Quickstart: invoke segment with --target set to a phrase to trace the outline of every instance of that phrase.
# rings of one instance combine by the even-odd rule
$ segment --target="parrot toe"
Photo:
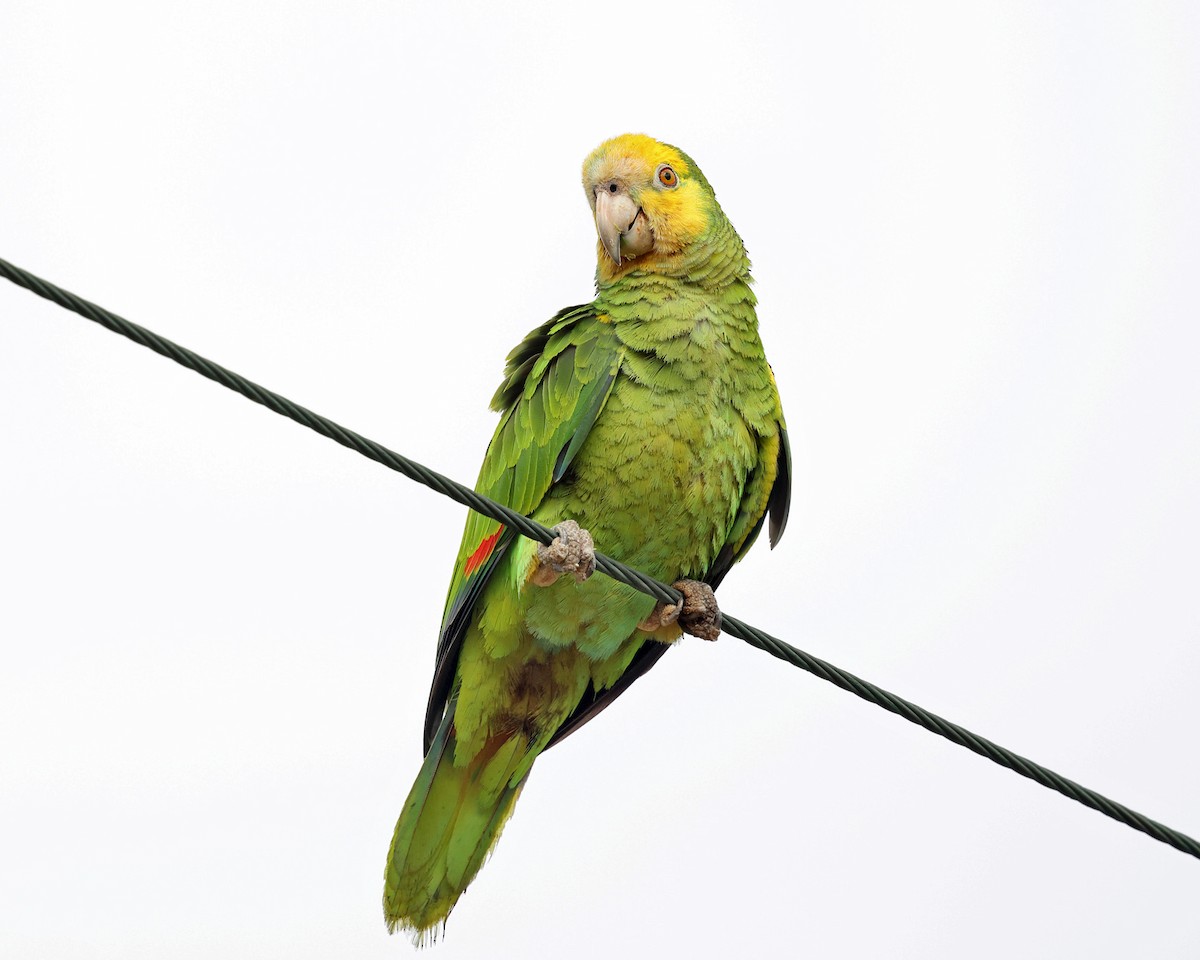
[[[680,604],[670,604],[660,601],[649,616],[638,623],[638,629],[645,632],[654,633],[663,627],[673,624],[678,620],[680,609]]]
[[[566,520],[554,527],[555,538],[549,546],[539,544],[537,551],[538,563],[530,579],[539,586],[547,586],[556,581],[560,575],[569,573],[579,582],[583,582],[591,576],[595,568],[595,552],[593,540],[589,532],[572,520]]]
[[[692,580],[679,580],[672,586],[683,594],[682,604],[659,602],[650,615],[638,624],[638,629],[652,634],[665,626],[676,623],[687,633],[706,640],[716,640],[721,632],[721,619],[714,592],[708,584]]]
[[[705,640],[717,640],[721,631],[721,617],[714,592],[708,584],[693,580],[679,580],[672,585],[683,594],[682,608],[677,615],[678,622],[685,632]]]

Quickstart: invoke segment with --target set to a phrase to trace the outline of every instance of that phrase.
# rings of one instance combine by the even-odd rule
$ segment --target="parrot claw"
[[[539,544],[537,550],[537,564],[530,578],[537,586],[547,586],[555,582],[560,575],[569,573],[579,582],[583,582],[591,576],[595,569],[595,550],[591,534],[572,520],[566,520],[554,527],[555,538],[549,546]]]
[[[659,603],[649,617],[639,623],[638,628],[647,632],[653,632],[664,626],[677,622],[686,633],[710,641],[717,639],[721,631],[721,621],[720,612],[712,588],[703,582],[691,580],[681,580],[674,583],[673,587],[684,595],[682,604]]]

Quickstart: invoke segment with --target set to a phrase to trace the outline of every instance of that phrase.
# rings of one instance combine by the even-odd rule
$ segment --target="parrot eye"
[[[667,164],[661,164],[658,168],[656,174],[656,179],[663,187],[672,188],[676,187],[679,181],[678,177],[673,169]]]

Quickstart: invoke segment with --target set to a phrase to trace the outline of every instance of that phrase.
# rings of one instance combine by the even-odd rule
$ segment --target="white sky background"
[[[0,255],[456,478],[473,481],[496,417],[485,409],[510,346],[559,307],[591,298],[595,238],[577,175],[582,158],[606,136],[640,130],[681,146],[701,164],[754,257],[763,336],[785,400],[796,462],[792,522],[778,551],[761,544],[720,590],[724,609],[1173,826],[1200,837],[1200,611],[1200,190],[1200,18],[1193,4],[700,5],[100,4],[9,1],[0,31]],[[17,957],[409,957],[412,946],[385,934],[379,903],[386,846],[419,762],[420,731],[440,613],[463,518],[462,508],[16,287],[0,283],[0,954]],[[687,639],[608,713],[540,761],[496,853],[453,913],[437,957],[1183,957],[1200,951],[1200,863],[727,637],[713,646]]]

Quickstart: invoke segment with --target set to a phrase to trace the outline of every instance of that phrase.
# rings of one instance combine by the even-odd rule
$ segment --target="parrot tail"
[[[455,763],[454,704],[450,704],[400,815],[387,859],[383,905],[389,933],[401,929],[409,932],[418,947],[434,942],[454,905],[478,871],[497,840],[523,786],[532,760],[528,740],[519,732],[491,736],[477,756],[460,766]]]

